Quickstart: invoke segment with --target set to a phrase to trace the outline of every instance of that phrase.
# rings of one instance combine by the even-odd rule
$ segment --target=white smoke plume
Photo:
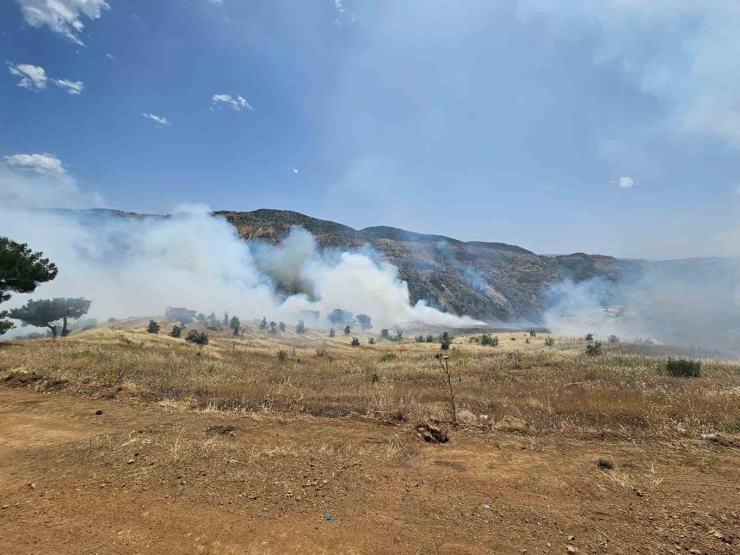
[[[375,328],[419,324],[456,327],[475,324],[475,320],[444,313],[419,303],[412,305],[406,283],[400,280],[395,267],[364,252],[321,252],[311,234],[295,227],[279,247],[244,242],[226,220],[212,216],[200,206],[196,209],[166,217],[124,217],[100,211],[49,211],[18,209],[12,211],[0,210],[0,235],[25,243],[57,264],[60,272],[55,280],[39,286],[32,295],[15,295],[3,308],[19,306],[29,298],[74,297],[83,296],[93,301],[90,316],[98,318],[138,316],[153,316],[163,313],[166,306],[183,306],[206,313],[212,312],[236,314],[246,321],[263,317],[291,322],[300,311],[320,311],[321,321],[336,308],[369,315]]]

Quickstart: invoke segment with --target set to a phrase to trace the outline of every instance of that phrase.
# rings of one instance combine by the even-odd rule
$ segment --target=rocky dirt
[[[386,423],[354,417],[335,419],[256,414],[193,413],[172,406],[35,393],[23,388],[1,388],[0,403],[0,554],[161,553],[432,553],[520,553],[727,554],[740,552],[740,451],[730,442],[688,440],[634,441],[620,436],[526,435],[478,429],[446,430],[450,440],[442,445],[423,442],[412,423]]]

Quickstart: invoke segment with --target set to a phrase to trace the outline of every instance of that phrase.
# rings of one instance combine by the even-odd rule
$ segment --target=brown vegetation
[[[345,338],[329,338],[325,331],[271,335],[247,325],[243,337],[232,338],[228,332],[210,334],[210,344],[201,347],[163,334],[147,334],[143,326],[91,330],[60,341],[47,339],[18,341],[0,348],[0,375],[34,374],[37,390],[52,382],[71,391],[88,392],[116,390],[194,409],[237,411],[272,411],[328,416],[356,414],[375,418],[446,422],[450,420],[449,399],[452,386],[461,424],[520,428],[532,431],[609,431],[634,435],[691,435],[740,432],[740,364],[708,360],[703,362],[700,379],[675,379],[666,372],[665,359],[628,353],[623,344],[599,357],[585,356],[581,342],[559,338],[554,347],[544,348],[545,333],[529,341],[501,341],[501,347],[479,346],[464,336],[455,339],[448,353],[452,377],[450,384],[435,358],[439,344],[379,340],[371,346],[366,335],[361,335],[361,346],[352,347]]]

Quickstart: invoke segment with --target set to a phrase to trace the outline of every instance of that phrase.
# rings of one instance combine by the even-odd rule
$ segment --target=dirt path
[[[568,553],[568,546],[580,553],[740,553],[740,450],[706,442],[647,443],[608,442],[563,436],[536,438],[477,431],[455,432],[448,445],[436,446],[421,443],[410,427],[347,419],[337,420],[255,415],[194,414],[155,405],[144,406],[59,395],[42,395],[22,389],[0,389],[0,553],[442,553]],[[600,470],[595,463],[600,457],[614,462],[615,470]],[[208,427],[235,426],[233,432],[210,431]]]

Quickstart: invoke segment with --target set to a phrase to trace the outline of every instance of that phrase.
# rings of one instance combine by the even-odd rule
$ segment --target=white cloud
[[[635,183],[633,179],[629,177],[620,177],[618,181],[618,183],[619,187],[624,188],[632,188]]]
[[[61,161],[53,154],[18,154],[7,156],[0,163],[0,206],[13,209],[18,208],[87,208],[105,206],[100,194],[81,191],[73,177],[68,174]]]
[[[117,61],[116,58],[109,53],[106,53],[105,56],[111,60],[113,61]]]
[[[21,64],[15,65],[9,62],[7,64],[11,74],[21,78],[17,86],[31,90],[40,90],[46,88],[47,79],[44,68],[28,64]]]
[[[20,6],[26,22],[36,28],[46,26],[52,31],[65,37],[78,45],[84,45],[79,37],[85,27],[80,18],[84,16],[93,20],[100,18],[103,11],[111,8],[105,0],[15,0]]]
[[[212,104],[219,107],[222,105],[226,105],[230,106],[233,110],[239,111],[243,108],[246,108],[250,110],[253,110],[252,106],[241,96],[237,96],[236,99],[227,94],[215,94],[212,98]]]
[[[298,169],[293,167],[289,167],[289,170],[293,172],[291,173],[298,174],[299,172],[299,170]]]
[[[597,65],[614,64],[635,88],[664,102],[666,115],[660,127],[663,131],[679,135],[686,133],[718,139],[740,149],[740,60],[740,3],[685,0],[646,2],[639,0],[573,0],[558,2],[547,0],[519,0],[519,7],[524,17],[534,16],[561,29],[559,35],[570,37],[584,29],[599,42],[592,61]]]
[[[54,155],[47,153],[41,154],[15,154],[4,157],[5,163],[12,168],[27,169],[40,174],[53,175],[64,175],[66,171],[61,161]]]
[[[83,82],[79,81],[73,82],[69,80],[65,79],[61,79],[57,80],[52,80],[56,85],[62,88],[66,88],[68,93],[72,95],[80,95],[84,87]]]
[[[170,124],[165,117],[156,116],[156,115],[149,113],[142,113],[142,116],[149,119],[153,120],[157,125],[159,127],[165,126],[169,126]]]

